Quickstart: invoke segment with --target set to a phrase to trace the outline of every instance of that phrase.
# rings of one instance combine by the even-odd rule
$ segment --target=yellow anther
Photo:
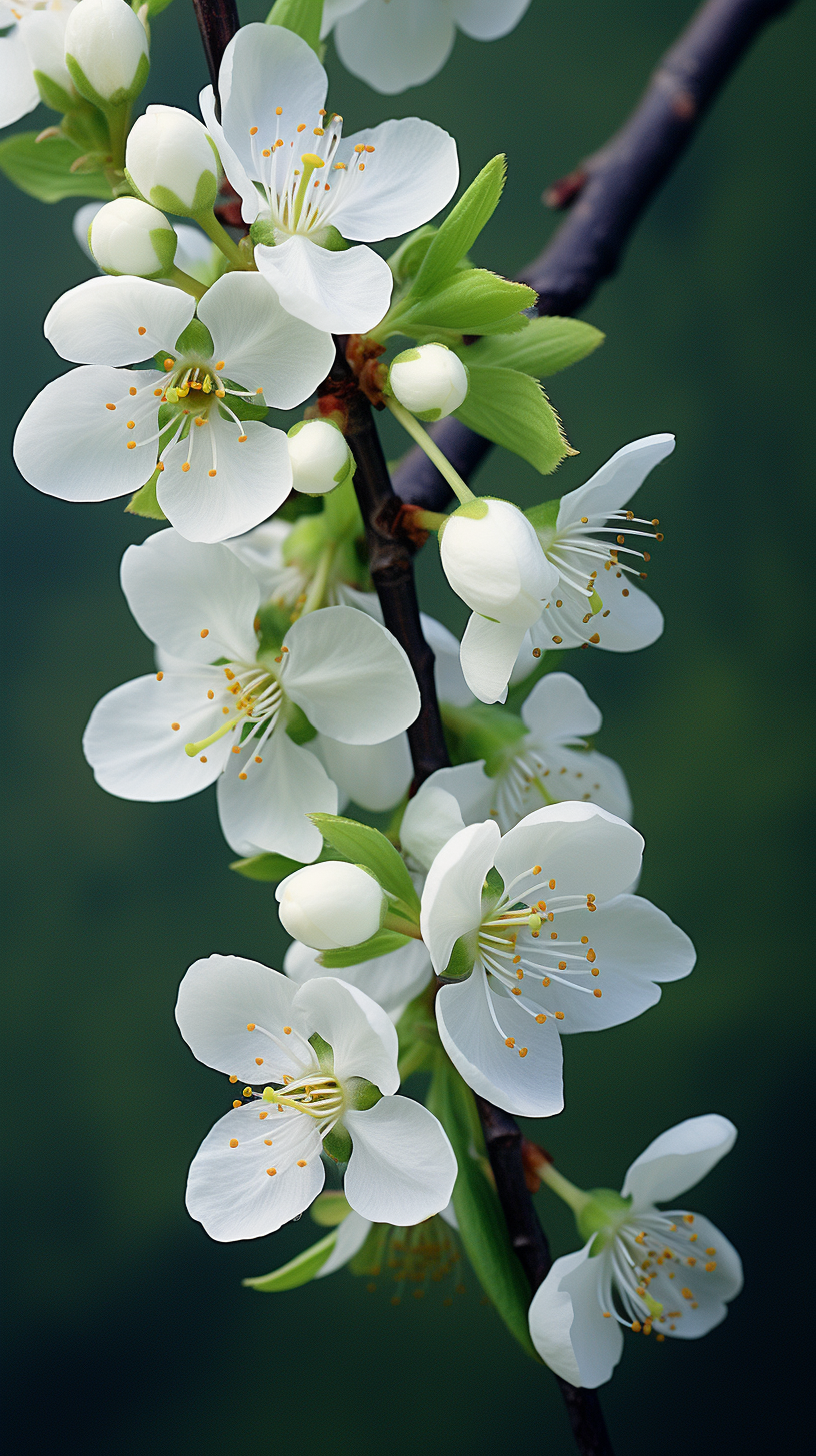
[[[538,1014],[535,1019],[538,1024],[542,1024],[547,1020],[546,1015],[542,1014]]]
[[[235,1148],[239,1145],[238,1140],[233,1138],[229,1143],[230,1148]]]

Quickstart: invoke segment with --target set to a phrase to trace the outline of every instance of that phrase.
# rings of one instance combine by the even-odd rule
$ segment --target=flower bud
[[[468,392],[468,372],[458,356],[442,344],[427,344],[404,351],[392,362],[388,383],[395,398],[420,420],[435,420],[450,414],[462,404]]]
[[[177,242],[176,233],[165,216],[148,204],[131,197],[121,197],[103,206],[95,215],[88,231],[88,240],[94,259],[102,270],[115,275],[126,274],[153,279],[164,276],[173,265]]]
[[[367,940],[379,930],[386,901],[384,893],[372,875],[357,865],[339,861],[305,866],[281,882],[276,892],[281,923],[293,937],[318,951],[356,945]]]
[[[19,28],[42,100],[55,111],[66,112],[78,103],[77,93],[64,59],[64,41],[69,12],[73,7],[59,10],[35,11],[23,16]]]
[[[459,508],[449,517],[440,534],[441,562],[450,585],[472,610],[487,618],[504,623],[532,625],[540,616],[545,600],[558,581],[557,571],[546,558],[531,523],[516,506],[506,501],[482,498]]]
[[[298,422],[289,432],[288,441],[294,488],[301,493],[315,495],[328,493],[348,478],[353,468],[353,459],[342,432],[333,424],[323,419]]]
[[[129,135],[126,150],[126,174],[138,193],[147,201],[178,216],[195,216],[212,208],[217,190],[218,159],[214,146],[200,121],[182,109],[153,104],[135,123]]]
[[[78,91],[89,100],[104,108],[120,106],[134,99],[143,88],[149,71],[148,42],[144,27],[125,0],[82,0],[69,15],[65,33],[65,63]]]

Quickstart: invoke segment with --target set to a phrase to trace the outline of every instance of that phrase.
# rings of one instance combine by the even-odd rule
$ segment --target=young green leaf
[[[596,349],[604,340],[604,335],[590,324],[578,319],[547,316],[530,320],[529,326],[522,334],[509,337],[496,336],[477,340],[472,346],[464,346],[458,351],[467,365],[492,365],[515,369],[538,378],[553,374],[585,357]]]
[[[571,452],[553,408],[537,381],[530,376],[511,369],[469,365],[469,388],[467,398],[454,414],[465,424],[478,433],[521,456],[543,474],[551,473],[563,458]]]
[[[319,54],[321,25],[323,8],[323,0],[275,0],[266,19],[266,24],[275,24],[291,30],[302,38]]]
[[[419,900],[404,861],[389,840],[376,829],[347,818],[321,813],[308,815],[321,832],[326,842],[348,861],[362,865],[370,870],[383,888],[419,915]]]
[[[424,329],[452,330],[460,334],[492,332],[499,323],[533,305],[536,298],[534,290],[523,284],[514,283],[484,269],[465,269],[449,276],[435,291],[415,300],[411,293],[409,306],[403,311],[400,305],[394,312],[394,322],[399,331],[411,336],[414,326]]]
[[[103,171],[71,172],[71,166],[81,158],[82,152],[68,138],[61,136],[49,136],[39,143],[35,132],[16,133],[0,143],[0,169],[14,185],[42,202],[53,203],[67,197],[84,197],[109,201],[113,198],[113,193]]]
[[[333,1229],[330,1233],[278,1269],[266,1275],[242,1279],[242,1285],[264,1292],[280,1292],[296,1288],[312,1280],[327,1261],[334,1248],[338,1235],[337,1229]]]
[[[438,229],[432,224],[425,224],[406,238],[400,246],[387,260],[397,284],[404,283],[417,274]]]
[[[271,853],[263,853],[251,857],[237,860],[228,867],[247,878],[258,881],[276,883],[304,867],[302,863],[283,855]],[[324,846],[315,863],[320,863],[339,858],[336,853]]]
[[[414,282],[412,293],[417,299],[437,290],[446,280],[469,250],[497,206],[503,189],[506,169],[506,158],[500,153],[488,163],[471,184],[439,228],[432,240]]]
[[[322,951],[317,958],[318,962],[327,969],[340,969],[388,954],[406,945],[411,938],[389,929],[381,929],[367,940],[355,946]]]

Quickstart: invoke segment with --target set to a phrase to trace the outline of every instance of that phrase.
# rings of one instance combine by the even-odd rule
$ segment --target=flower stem
[[[411,437],[427,455],[445,479],[462,505],[477,499],[419,422],[400,402],[390,395],[383,395],[384,401],[395,417]]]
[[[246,259],[237,246],[215,216],[212,210],[199,213],[194,220],[223,253],[236,270],[247,271]]]
[[[391,930],[418,940],[422,939],[420,928],[415,922],[409,921],[395,914],[386,914],[383,924],[383,928]]]
[[[113,168],[120,173],[123,169],[125,164],[125,145],[129,128],[130,104],[125,104],[108,108],[104,112],[108,127]]]
[[[412,523],[414,523],[422,529],[431,532],[437,532],[444,524],[448,518],[445,514],[420,509],[416,509],[412,514]]]
[[[167,281],[186,293],[199,300],[203,297],[207,290],[206,286],[175,266],[173,266],[167,277]]]
[[[577,1217],[586,1206],[592,1201],[590,1195],[577,1187],[557,1171],[552,1163],[542,1159],[541,1163],[535,1167],[536,1175],[552,1189],[572,1210]]]

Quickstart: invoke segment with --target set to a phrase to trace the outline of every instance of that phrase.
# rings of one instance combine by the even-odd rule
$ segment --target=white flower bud
[[[171,106],[153,105],[135,123],[128,137],[126,152],[126,173],[137,191],[156,206],[180,216],[195,216],[212,208],[217,190],[218,161],[214,146],[201,122],[185,111]]]
[[[395,398],[414,415],[423,420],[435,420],[450,414],[462,404],[468,392],[468,376],[466,368],[456,354],[442,344],[427,344],[404,351],[397,356],[391,365],[389,383]]]
[[[441,562],[450,585],[472,610],[492,620],[529,625],[538,620],[547,596],[558,580],[558,575],[545,556],[532,524],[515,505],[502,500],[479,499],[453,512],[441,531]]]
[[[88,240],[94,259],[103,271],[114,274],[129,274],[146,278],[157,278],[165,275],[173,264],[177,242],[176,233],[165,216],[155,208],[135,198],[121,197],[103,206],[95,215],[89,229]]]
[[[118,106],[134,99],[143,87],[149,70],[148,43],[145,28],[125,0],[82,0],[69,15],[65,33],[65,63],[79,92],[94,103],[105,107]]]
[[[56,110],[64,110],[66,100],[69,104],[77,100],[77,93],[64,61],[64,37],[70,10],[76,7],[71,6],[65,9],[45,11],[34,11],[24,16],[20,24],[20,34],[24,42],[35,78],[45,103]]]
[[[335,425],[323,420],[300,421],[289,431],[288,441],[294,488],[299,492],[312,495],[328,493],[348,478],[352,470],[353,460],[343,435]]]
[[[305,866],[281,882],[276,892],[281,923],[293,937],[318,951],[356,945],[370,938],[379,930],[386,898],[378,882],[360,866],[338,861]]]

